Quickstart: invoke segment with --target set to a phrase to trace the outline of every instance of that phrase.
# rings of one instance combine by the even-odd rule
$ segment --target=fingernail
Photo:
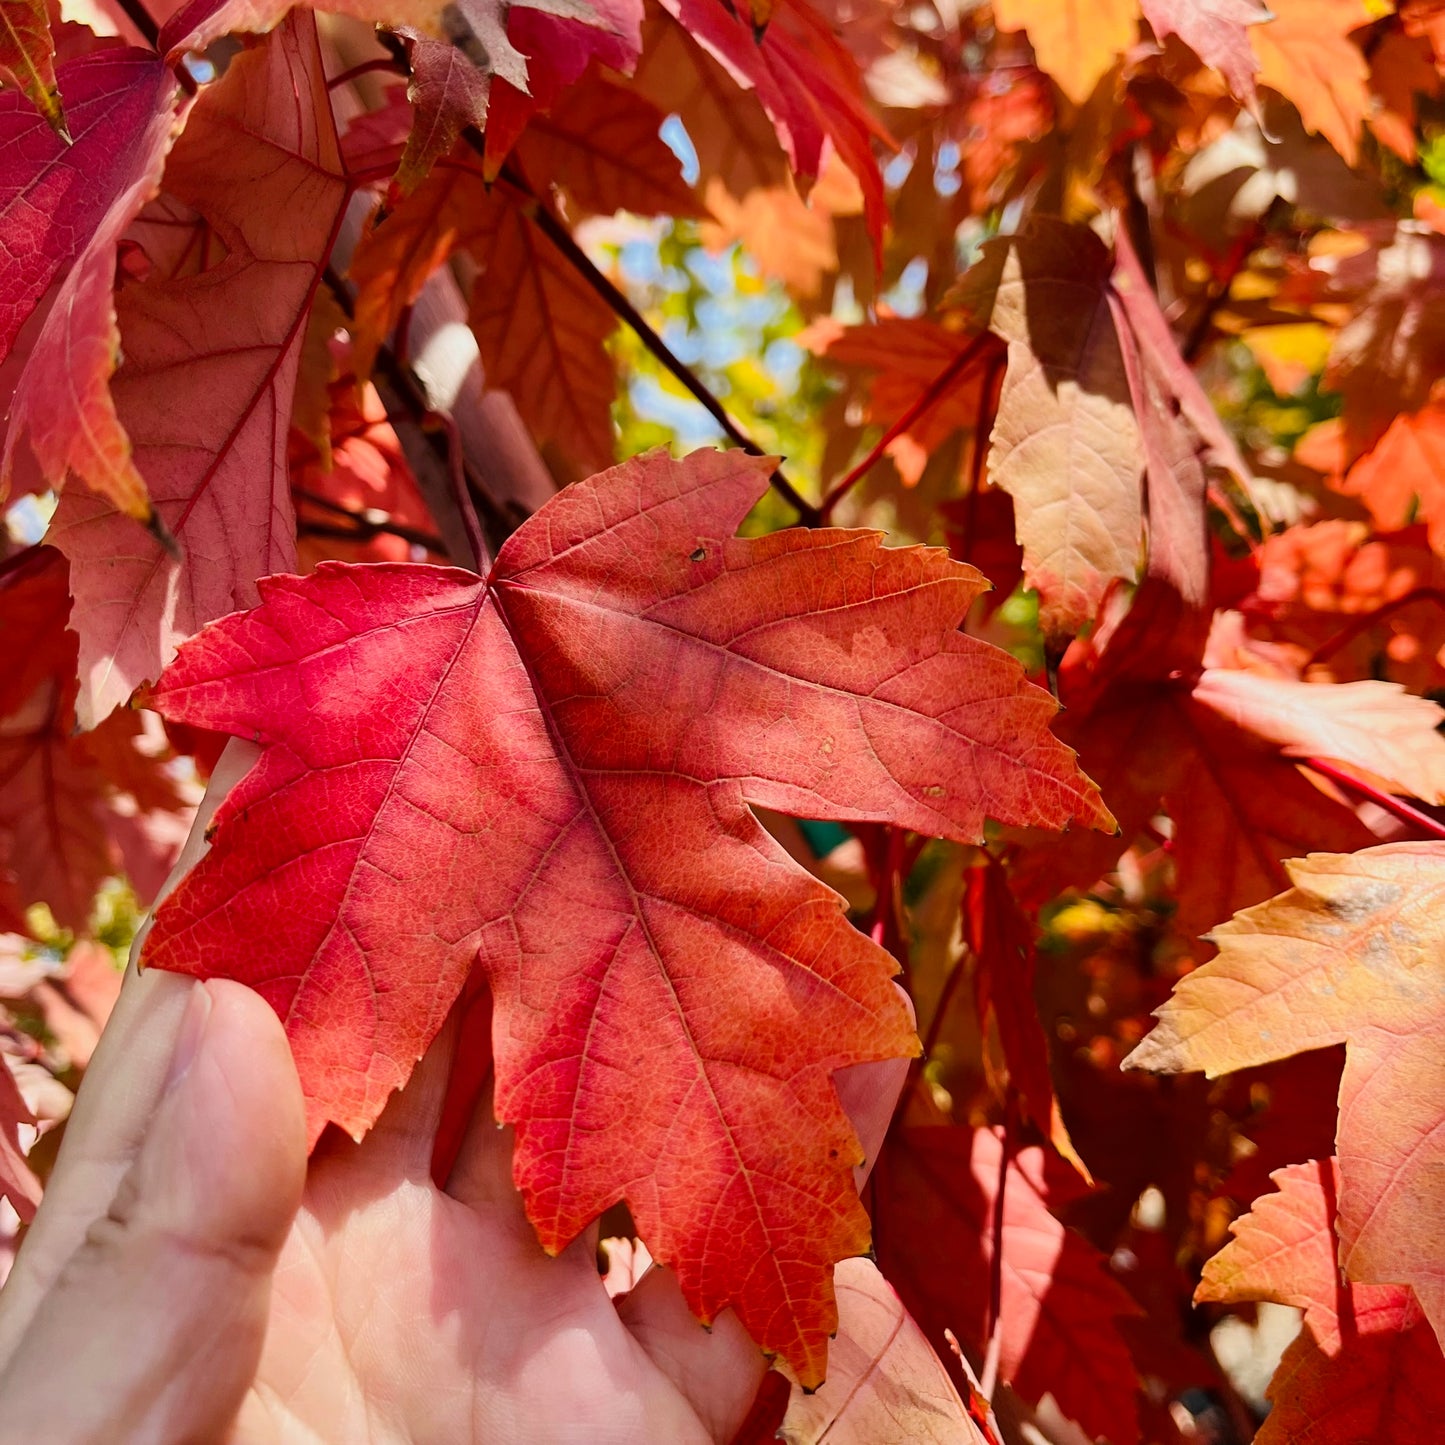
[[[188,1071],[195,1058],[206,1030],[212,1007],[211,994],[203,984],[197,984],[191,991],[181,1023],[166,1080],[165,1087],[167,1092],[179,1083]]]

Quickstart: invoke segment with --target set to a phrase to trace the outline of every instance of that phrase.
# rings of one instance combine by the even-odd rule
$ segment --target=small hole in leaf
[[[690,554],[690,560],[695,563],[703,561],[706,556],[706,549],[700,546]]]

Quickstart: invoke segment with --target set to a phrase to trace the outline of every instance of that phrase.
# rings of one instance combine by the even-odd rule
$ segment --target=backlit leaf
[[[702,452],[679,464],[654,454],[564,491],[507,541],[488,580],[439,567],[323,565],[310,579],[269,579],[260,609],[214,625],[184,651],[156,692],[167,717],[261,739],[267,751],[219,812],[214,850],[160,910],[146,950],[152,964],[250,980],[286,1018],[316,1137],[328,1119],[363,1133],[436,1032],[478,954],[494,994],[497,1116],[517,1126],[515,1175],[543,1244],[554,1252],[624,1197],[652,1254],[676,1269],[691,1309],[705,1320],[730,1303],[757,1341],[785,1356],[806,1384],[822,1379],[825,1335],[833,1328],[831,1265],[868,1245],[850,1169],[860,1156],[829,1077],[840,1066],[909,1052],[911,1036],[885,953],[844,921],[840,899],[789,860],[749,814],[747,802],[817,817],[869,818],[961,838],[979,838],[985,815],[1049,825],[1110,820],[1047,727],[1054,705],[1007,656],[954,630],[983,581],[936,550],[883,550],[875,533],[792,530],[749,542],[728,537],[763,487],[770,461]]]
[[[1288,866],[1293,890],[1238,915],[1213,933],[1220,955],[1181,981],[1153,1031],[1128,1059],[1128,1066],[1164,1072],[1203,1070],[1210,1076],[1339,1043],[1347,1046],[1338,1125],[1340,1258],[1347,1277],[1358,1284],[1410,1285],[1438,1335],[1445,1327],[1445,1268],[1440,1247],[1445,1211],[1438,1185],[1445,1161],[1435,1113],[1445,1085],[1445,1054],[1441,1048],[1441,891],[1445,884],[1445,849],[1438,843],[1399,843],[1344,856],[1316,854]]]

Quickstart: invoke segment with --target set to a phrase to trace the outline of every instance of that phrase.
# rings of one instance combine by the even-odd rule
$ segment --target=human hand
[[[486,1100],[471,1124],[444,1190],[430,1179],[433,1141],[457,1041],[453,1017],[407,1084],[359,1146],[332,1133],[306,1161],[302,1096],[281,1023],[261,997],[239,984],[132,970],[77,1102],[52,1182],[0,1301],[0,1441],[413,1441],[728,1441],[746,1415],[767,1363],[730,1312],[704,1332],[689,1313],[671,1273],[656,1268],[615,1304],[596,1271],[596,1227],[554,1260],[540,1250],[511,1180],[511,1131],[497,1128]],[[907,1069],[903,1060],[846,1071],[838,1085],[870,1159],[876,1155]],[[254,760],[254,751],[232,743],[219,768],[177,872],[204,852],[203,828],[218,801]]]

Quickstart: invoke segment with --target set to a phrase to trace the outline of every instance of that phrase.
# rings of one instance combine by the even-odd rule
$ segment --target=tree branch
[[[837,504],[874,466],[894,440],[907,431],[935,406],[960,379],[969,366],[983,353],[992,334],[985,331],[980,333],[939,372],[915,401],[884,433],[864,457],[828,492],[817,510],[820,521],[826,523]]]
[[[732,419],[718,399],[672,350],[616,285],[593,263],[562,223],[516,175],[504,169],[498,183],[500,189],[533,221],[589,288],[635,333],[646,349],[712,417],[730,440],[750,455],[765,456],[763,449]],[[824,521],[818,507],[804,499],[778,467],[772,472],[771,484],[797,513],[802,524],[814,527]]]
[[[292,496],[344,519],[351,524],[349,528],[333,527],[313,523],[303,524],[313,534],[367,541],[378,535],[395,536],[413,545],[425,548],[441,556],[448,556],[447,548],[439,536],[397,521],[389,514],[374,508],[354,509],[305,488],[292,485]]]
[[[1336,652],[1355,638],[1393,613],[1419,601],[1430,601],[1445,607],[1445,590],[1427,585],[1411,589],[1398,597],[1357,616],[1316,648],[1305,661],[1301,671],[1319,663]]]

